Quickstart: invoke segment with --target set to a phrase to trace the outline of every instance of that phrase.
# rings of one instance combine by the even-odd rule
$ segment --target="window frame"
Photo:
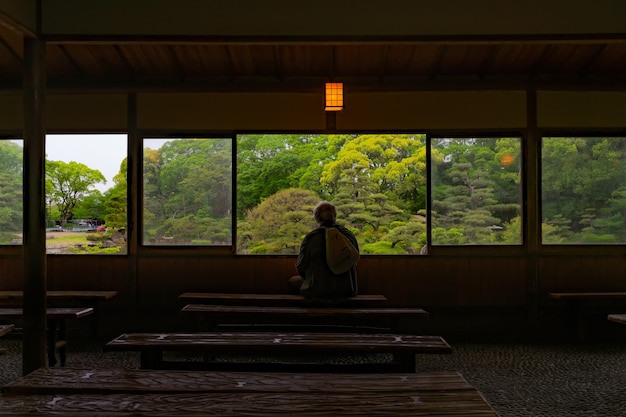
[[[528,141],[528,132],[524,130],[482,130],[464,129],[462,130],[430,130],[427,135],[428,190],[427,223],[427,230],[428,250],[430,255],[459,256],[520,256],[528,253],[529,243],[527,230],[529,217],[527,199],[528,170],[527,163]],[[487,244],[457,245],[452,244],[446,245],[437,245],[432,243],[432,157],[430,153],[432,149],[432,140],[437,139],[462,139],[473,138],[496,139],[508,137],[520,138],[520,192],[521,244],[509,244],[491,245]]]
[[[617,137],[626,138],[626,129],[607,128],[601,129],[559,129],[550,128],[548,129],[540,129],[537,133],[537,192],[538,230],[537,243],[540,253],[551,256],[607,256],[609,257],[618,255],[626,256],[626,242],[622,243],[600,244],[544,244],[541,227],[543,207],[542,172],[543,166],[542,149],[543,139],[547,137],[578,137],[582,138],[587,137]]]
[[[537,236],[537,242],[529,242],[530,228],[541,226],[529,224],[529,212],[536,209],[539,214],[537,220],[541,222],[542,203],[541,198],[542,165],[541,144],[544,137],[626,137],[626,129],[557,129],[540,129],[530,134],[528,129],[513,131],[497,131],[466,129],[462,130],[431,130],[371,131],[355,130],[330,132],[310,130],[302,131],[292,130],[288,131],[266,130],[218,132],[212,131],[201,131],[174,133],[162,130],[154,131],[130,131],[125,132],[101,130],[70,132],[49,131],[50,134],[68,133],[73,134],[105,134],[118,133],[128,135],[128,152],[129,168],[127,173],[128,191],[127,211],[128,231],[128,253],[113,256],[117,259],[126,256],[179,256],[183,253],[190,256],[265,257],[282,257],[287,255],[249,255],[236,253],[237,235],[237,219],[234,215],[232,220],[233,244],[224,247],[196,246],[157,247],[142,245],[138,234],[143,217],[143,183],[142,179],[143,167],[143,138],[195,138],[232,137],[233,167],[232,175],[233,211],[237,211],[237,134],[366,134],[389,133],[426,134],[427,170],[427,239],[428,255],[448,257],[471,256],[529,256],[533,253],[550,256],[576,255],[603,256],[626,255],[626,244],[595,244],[571,245],[543,244],[541,230]],[[522,223],[522,245],[448,245],[444,246],[432,245],[431,235],[432,229],[430,202],[432,198],[431,175],[431,138],[460,138],[469,136],[485,138],[492,137],[519,137],[521,141],[521,173],[522,205],[521,209]],[[528,167],[530,137],[537,141],[536,162],[537,174],[530,173]],[[21,256],[23,244],[17,245],[0,245],[0,254],[4,256]],[[0,133],[0,140],[22,139],[22,132],[6,131]],[[373,258],[399,255],[366,255]],[[529,194],[536,187],[537,196]]]
[[[237,168],[236,153],[236,133],[230,132],[225,133],[215,132],[191,132],[177,133],[158,131],[142,131],[137,134],[136,141],[137,154],[136,173],[137,180],[135,198],[136,203],[137,221],[134,230],[137,255],[160,256],[169,256],[180,255],[182,251],[187,255],[219,256],[230,255],[236,255],[236,215],[231,216],[232,241],[231,245],[146,245],[143,240],[144,228],[144,183],[143,179],[144,167],[144,140],[157,139],[232,139],[232,148],[231,160],[232,166],[231,179],[232,189],[231,202],[232,212],[236,213],[236,172]]]

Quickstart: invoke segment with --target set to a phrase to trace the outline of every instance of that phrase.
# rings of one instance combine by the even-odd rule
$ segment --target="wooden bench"
[[[569,326],[577,336],[578,340],[585,340],[586,330],[584,317],[585,313],[584,304],[587,302],[601,302],[626,300],[626,292],[553,292],[549,294],[550,298],[565,301],[567,305],[567,316]]]
[[[451,347],[440,336],[428,336],[381,334],[337,333],[289,333],[267,332],[245,332],[217,333],[136,333],[124,334],[106,344],[105,351],[140,351],[141,369],[179,369],[187,365],[196,370],[201,366],[197,363],[184,364],[180,360],[169,363],[163,360],[163,353],[177,351],[210,353],[215,355],[236,353],[268,354],[318,356],[322,354],[356,354],[387,353],[393,355],[392,366],[380,367],[402,372],[416,372],[415,355],[419,353],[452,353]],[[309,366],[302,362],[300,365],[286,364],[285,368],[304,370],[312,369],[319,372],[324,368],[335,370],[345,369],[352,370],[366,368],[365,366],[323,366],[319,363]],[[264,364],[218,363],[209,363],[209,369],[252,369],[265,369]],[[274,363],[268,368],[279,370],[279,364]]]
[[[46,312],[48,331],[47,351],[48,349],[48,366],[55,366],[57,362],[56,356],[56,352],[59,352],[60,365],[65,367],[66,359],[67,331],[67,320],[83,318],[93,314],[93,308],[63,308],[47,307]],[[23,318],[23,308],[0,308],[0,318]]]
[[[359,306],[365,307],[370,306],[384,306],[388,301],[385,296],[376,294],[360,294],[354,297],[336,300],[329,300],[309,299],[300,295],[286,294],[248,294],[226,293],[194,292],[186,292],[177,297],[183,302],[187,304],[192,303],[230,305],[274,306],[309,306],[316,305]]]
[[[92,334],[97,336],[99,303],[116,297],[118,293],[114,291],[86,290],[50,290],[46,291],[47,307],[88,307],[94,310],[91,316]],[[17,306],[21,306],[23,302],[23,291],[15,290],[10,291],[0,291],[0,300],[7,300],[1,303]]]
[[[188,304],[181,309],[182,314],[197,316],[201,324],[200,330],[216,330],[219,325],[226,323],[246,323],[250,325],[264,325],[268,326],[287,325],[297,325],[322,326],[322,330],[330,327],[359,329],[368,327],[377,328],[385,328],[395,331],[404,331],[406,327],[411,327],[415,320],[429,318],[429,313],[420,308],[399,308],[391,307],[369,308],[347,307],[274,307],[225,305]]]
[[[626,324],[626,314],[609,314],[607,317],[609,321],[611,321],[622,324]]]
[[[101,300],[108,300],[117,296],[117,291],[100,291],[88,290],[84,291],[48,290],[46,293],[46,297],[48,302],[53,304],[59,301],[76,300],[88,302],[90,307],[95,307],[95,303]],[[15,290],[9,291],[0,291],[0,299],[15,299],[22,303],[23,297],[23,291]]]
[[[457,372],[436,372],[420,374],[336,374],[260,373],[230,373],[139,370],[100,370],[48,368],[38,370],[3,387],[0,397],[0,415],[20,416],[25,415],[49,416],[70,415],[76,417],[99,415],[113,416],[150,415],[195,417],[204,416],[284,416],[288,415],[309,416],[358,416],[381,415],[399,417],[412,417],[429,415],[467,417],[497,417],[497,413],[488,405],[480,393]]]

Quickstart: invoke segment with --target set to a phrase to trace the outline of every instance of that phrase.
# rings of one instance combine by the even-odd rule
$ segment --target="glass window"
[[[431,143],[431,170],[432,174],[431,207],[431,232],[433,245],[496,245],[501,244],[518,245],[522,243],[521,214],[520,155],[521,138],[432,138]]]
[[[233,242],[232,223],[233,190],[232,177],[232,164],[233,138],[204,138],[184,139],[144,138],[143,143],[143,244],[157,246],[231,246]]]
[[[23,230],[23,176],[23,140],[19,139],[0,140],[0,178],[0,245],[21,245],[23,242],[22,236]]]
[[[542,141],[541,154],[541,183],[542,201],[541,208],[543,244],[613,244],[626,242],[626,137],[544,137]]]
[[[46,245],[48,254],[127,254],[126,235],[127,211],[127,134],[73,134],[69,135],[47,134],[46,141]]]
[[[274,134],[238,135],[237,141],[237,251],[243,254],[297,254],[302,238],[316,226],[311,214],[314,207],[320,200],[327,200],[338,206],[338,222],[355,232],[362,254],[419,254],[426,243],[426,142],[424,134],[381,133],[377,134]]]

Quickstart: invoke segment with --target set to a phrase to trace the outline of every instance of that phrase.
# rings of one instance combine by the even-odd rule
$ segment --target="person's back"
[[[296,268],[299,275],[290,279],[291,286],[299,289],[300,294],[308,298],[334,299],[354,296],[358,294],[356,264],[343,274],[333,274],[326,260],[326,250],[325,227],[334,227],[347,237],[358,251],[358,243],[353,233],[343,226],[336,224],[336,207],[327,201],[322,201],[314,208],[314,220],[321,226],[306,235],[301,245]]]

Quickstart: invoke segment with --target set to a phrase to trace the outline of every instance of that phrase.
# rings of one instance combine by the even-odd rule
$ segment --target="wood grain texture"
[[[261,294],[239,293],[220,293],[198,292],[186,292],[177,297],[182,301],[189,303],[204,303],[228,305],[285,306],[310,306],[314,305],[319,306],[326,306],[330,305],[343,306],[360,306],[383,305],[387,302],[387,298],[381,294],[360,294],[356,296],[343,299],[331,300],[308,299],[300,295],[288,294]]]
[[[280,352],[380,352],[451,353],[452,349],[448,343],[440,336],[350,333],[285,333],[263,332],[239,332],[227,333],[199,332],[197,333],[132,333],[124,334],[107,343],[105,348],[109,350],[124,351],[145,351],[149,350],[160,351],[174,350],[183,351],[195,350],[200,351],[206,350],[219,351],[251,351],[268,350]]]
[[[242,392],[301,393],[321,392],[347,393],[355,391],[362,392],[403,392],[415,390],[431,391],[436,390],[464,390],[472,388],[457,372],[437,372],[416,374],[323,374],[229,372],[180,371],[170,370],[100,369],[42,368],[3,387],[2,393],[8,395],[63,393],[67,394],[124,393],[155,393]],[[372,379],[376,379],[376,383],[372,384]]]
[[[50,290],[46,292],[46,298],[51,299],[78,300],[106,300],[114,298],[117,294],[117,291],[93,291],[89,290],[85,291],[64,291]],[[23,300],[23,291],[0,291],[0,299],[14,299]]]
[[[168,416],[181,417],[214,416],[378,416],[497,416],[484,399],[458,372],[445,372],[418,374],[393,374],[344,375],[273,373],[220,373],[119,370],[42,369],[7,386],[0,398],[0,414],[16,417],[61,415],[71,417],[96,416]]]
[[[46,310],[46,314],[48,319],[76,319],[91,315],[93,314],[94,308],[56,308],[48,307]],[[23,317],[23,308],[0,308],[0,317]]]

